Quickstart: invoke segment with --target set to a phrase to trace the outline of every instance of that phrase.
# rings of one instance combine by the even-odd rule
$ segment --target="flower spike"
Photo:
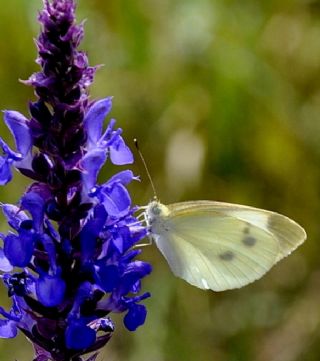
[[[87,361],[95,361],[99,351],[110,339],[115,330],[112,320],[112,313],[124,313],[124,326],[132,332],[145,322],[147,311],[142,302],[151,295],[147,292],[140,294],[141,280],[151,272],[151,265],[135,259],[141,252],[134,247],[148,232],[135,216],[127,186],[132,180],[140,180],[129,170],[122,170],[100,185],[98,181],[99,172],[108,160],[116,166],[133,163],[133,156],[122,136],[122,129],[116,129],[113,118],[104,128],[104,122],[112,108],[112,96],[89,102],[88,87],[92,84],[97,67],[89,65],[87,54],[77,49],[84,35],[84,23],[77,24],[75,20],[76,3],[72,0],[44,0],[38,19],[42,27],[41,33],[36,41],[40,70],[23,83],[34,88],[37,100],[29,103],[29,118],[14,110],[4,111],[4,121],[15,139],[14,151],[0,137],[0,185],[4,185],[11,181],[14,168],[33,181],[16,204],[1,204],[2,213],[11,229],[7,234],[0,234],[4,246],[0,250],[0,277],[7,288],[12,305],[10,310],[0,309],[0,338],[14,338],[20,329],[33,344],[35,353],[34,361],[84,361],[84,354],[95,352]]]

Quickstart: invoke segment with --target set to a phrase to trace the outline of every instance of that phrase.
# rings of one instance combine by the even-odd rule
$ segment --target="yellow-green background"
[[[154,180],[161,201],[165,203],[195,199],[212,199],[251,205],[281,212],[300,222],[307,230],[308,240],[298,251],[275,267],[261,280],[240,290],[217,293],[201,291],[175,278],[155,247],[145,248],[141,258],[153,263],[154,271],[143,284],[143,288],[152,292],[152,298],[146,301],[148,316],[146,324],[134,333],[126,332],[117,316],[117,329],[111,341],[102,353],[100,361],[317,361],[320,357],[320,48],[320,1],[305,0],[80,0],[77,19],[87,18],[85,40],[81,48],[88,50],[91,64],[104,64],[91,90],[92,98],[114,95],[113,115],[124,130],[125,137],[131,146],[133,136],[138,138]],[[32,90],[18,83],[18,79],[25,79],[38,68],[34,61],[36,54],[33,40],[39,29],[36,19],[37,11],[41,6],[41,0],[2,0],[0,6],[0,109],[17,109],[27,115],[27,101],[34,98]],[[31,345],[21,336],[15,340],[0,341],[0,361],[32,361]],[[142,176],[142,182],[131,187],[134,203],[145,205],[154,195],[138,158],[133,170]],[[27,183],[20,175],[15,175],[14,182],[0,190],[0,201],[16,202]],[[101,180],[115,172],[115,167],[105,167]],[[0,304],[8,306],[5,291],[2,287]],[[7,131],[1,123],[1,135],[9,139]]]

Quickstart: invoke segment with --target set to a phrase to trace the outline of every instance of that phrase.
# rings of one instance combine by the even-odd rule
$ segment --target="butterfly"
[[[220,291],[242,287],[260,278],[279,261],[288,255],[306,240],[306,232],[300,225],[286,216],[273,212],[247,206],[211,201],[193,201],[163,205],[157,200],[153,200],[146,208],[145,215],[150,234],[154,240],[156,245],[167,261],[173,273],[198,288]]]

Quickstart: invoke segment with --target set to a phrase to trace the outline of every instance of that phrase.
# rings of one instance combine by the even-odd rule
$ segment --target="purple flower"
[[[75,5],[73,0],[44,0],[44,8],[38,17],[43,28],[37,40],[39,72],[31,76],[25,83],[33,87],[38,99],[29,104],[30,118],[15,111],[4,111],[4,120],[15,140],[15,151],[0,137],[0,186],[11,181],[13,167],[33,181],[16,205],[1,204],[2,211],[11,229],[7,234],[0,234],[3,244],[0,248],[0,267],[2,281],[7,288],[12,305],[10,310],[0,309],[0,338],[14,338],[20,329],[34,345],[36,361],[44,361],[49,358],[55,361],[81,361],[84,354],[97,351],[87,360],[94,361],[98,351],[108,342],[114,331],[114,325],[110,317],[114,312],[124,313],[124,326],[132,332],[146,321],[146,308],[141,302],[150,296],[149,292],[141,293],[141,280],[152,271],[148,263],[135,259],[142,252],[134,246],[146,235],[146,229],[134,215],[136,208],[132,206],[131,197],[126,187],[131,181],[139,179],[129,170],[123,170],[102,184],[97,184],[97,179],[102,166],[109,161],[115,165],[124,165],[133,163],[133,155],[123,139],[121,129],[115,129],[115,120],[111,120],[104,130],[104,122],[112,108],[112,98],[108,97],[97,101],[88,101],[88,88],[93,81],[96,68],[89,66],[87,56],[77,48],[83,36],[83,25],[75,24]]]

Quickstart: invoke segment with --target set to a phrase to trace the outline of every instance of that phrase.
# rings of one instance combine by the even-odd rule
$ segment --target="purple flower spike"
[[[127,189],[128,184],[134,180],[140,180],[129,170],[122,170],[100,184],[98,180],[99,174],[108,159],[115,165],[132,164],[133,156],[122,136],[122,128],[115,129],[115,120],[111,119],[104,127],[104,122],[112,107],[112,96],[89,102],[88,88],[92,83],[97,67],[89,65],[87,54],[77,49],[84,34],[84,26],[75,22],[75,0],[43,0],[44,7],[38,18],[42,29],[37,41],[39,70],[23,83],[34,88],[37,99],[29,104],[29,118],[13,110],[4,112],[4,120],[15,141],[16,149],[12,150],[4,140],[0,137],[0,186],[12,180],[12,168],[33,180],[16,205],[0,203],[3,215],[11,229],[6,234],[0,233],[3,246],[0,250],[0,277],[8,291],[12,306],[9,312],[0,307],[0,338],[14,338],[20,329],[33,344],[35,352],[34,361],[85,361],[84,354],[93,353],[86,361],[95,361],[101,348],[108,343],[115,330],[112,318],[113,313],[124,313],[124,325],[129,331],[134,331],[145,322],[147,311],[142,302],[151,295],[142,291],[142,279],[151,272],[151,265],[135,258],[142,253],[135,246],[147,233],[147,229],[134,215],[136,208],[132,206],[131,197]]]

